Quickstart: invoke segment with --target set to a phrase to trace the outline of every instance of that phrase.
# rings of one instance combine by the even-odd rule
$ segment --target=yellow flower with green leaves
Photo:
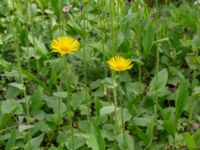
[[[115,56],[115,57],[110,58],[107,62],[110,68],[111,69],[115,71],[123,71],[131,69],[133,66],[133,65],[130,59],[127,59],[123,57],[119,56]]]
[[[75,39],[71,37],[65,36],[61,36],[63,37],[58,37],[58,38],[53,40],[51,43],[51,47],[55,53],[56,52],[57,52],[61,54],[62,56],[66,54],[70,54],[73,53],[79,49],[80,45],[80,43]]]

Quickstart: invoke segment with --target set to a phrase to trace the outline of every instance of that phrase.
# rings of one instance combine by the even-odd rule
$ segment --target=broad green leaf
[[[2,129],[8,126],[9,123],[11,122],[12,116],[11,114],[1,114],[0,117],[0,129]],[[0,113],[1,113],[1,112],[0,111]]]
[[[57,15],[57,19],[60,20],[60,12],[62,12],[60,11],[62,9],[59,7],[63,5],[60,5],[60,3],[61,1],[60,0],[50,0],[51,3],[51,6],[52,6],[54,13]],[[60,5],[60,6],[59,6]]]
[[[146,118],[142,117],[134,117],[132,121],[132,122],[135,126],[139,126],[146,127],[150,124],[151,120],[151,117],[144,117]]]
[[[122,82],[127,82],[125,83],[130,82],[132,81],[132,79],[129,73],[127,72],[124,72],[120,73],[119,81]]]
[[[146,59],[148,59],[148,55],[152,52],[151,51],[153,45],[155,32],[154,26],[154,22],[151,20],[150,19],[148,23],[147,21],[146,28],[142,37],[142,44],[144,52],[144,55]]]
[[[38,84],[42,87],[46,89],[47,89],[46,83],[36,77],[31,73],[25,70],[21,70],[22,74],[26,76],[28,80],[31,80],[37,83]]]
[[[141,140],[146,144],[148,144],[148,138],[146,134],[141,130],[143,129],[137,128],[136,129],[136,133]]]
[[[53,85],[56,83],[57,79],[57,74],[55,70],[53,69],[51,69],[50,79],[49,80],[48,87],[48,91],[50,91],[50,93],[51,93]]]
[[[11,133],[11,135],[9,139],[6,144],[6,150],[11,150],[14,146],[16,139],[17,130],[15,128]]]
[[[100,110],[100,116],[103,116],[108,115],[114,112],[114,108],[115,109],[113,104],[110,104],[112,105],[102,107]],[[119,108],[116,109],[119,110]]]
[[[188,84],[186,80],[184,81],[182,81],[179,86],[176,92],[176,100],[175,104],[176,110],[176,122],[177,124],[179,117],[180,119],[181,114],[183,111],[186,104],[188,100]]]
[[[40,145],[44,137],[44,134],[41,134],[40,136],[33,138],[29,141],[28,140],[24,147],[25,150],[31,150],[29,149],[33,150],[37,150],[40,149]]]
[[[11,64],[7,61],[2,58],[0,58],[0,67],[2,67],[6,69],[6,70],[10,70],[11,68]]]
[[[173,76],[174,75],[178,77],[180,81],[184,81],[185,79],[184,75],[181,73],[181,71],[174,67],[170,66],[169,69]]]
[[[146,132],[148,145],[152,145],[151,144],[153,140],[154,132],[155,123],[156,119],[155,121],[157,113],[156,116],[155,114],[153,118],[152,118],[150,123],[147,127]]]
[[[43,42],[43,41],[40,40],[35,37],[34,37],[30,34],[29,33],[28,38],[32,45],[33,44],[36,48],[36,49],[40,54],[45,55],[46,55],[48,51],[46,47]]]
[[[144,84],[143,84],[139,82],[135,82],[133,83],[128,83],[126,84],[126,88],[128,92],[132,92],[137,95],[140,94],[142,94],[144,91]]]
[[[43,92],[41,88],[37,88],[39,89],[36,89],[34,93],[31,97],[30,99],[31,105],[31,112],[33,113],[37,111],[41,108],[43,104],[42,99],[43,93],[42,95]]]
[[[167,121],[164,121],[162,125],[169,134],[170,134],[174,137],[175,136],[176,128],[175,122],[174,122],[170,120],[165,120]]]
[[[194,139],[197,146],[200,146],[200,129],[198,129],[194,134]]]
[[[124,107],[123,112],[123,123],[127,122],[131,119],[132,115],[129,113],[128,109],[125,109]],[[118,110],[118,125],[121,126],[122,124],[122,120],[121,109],[121,107],[119,112]]]
[[[72,94],[70,104],[73,108],[73,109],[77,109],[85,100],[86,96],[84,95],[86,94],[85,91],[79,91],[81,92],[77,92]]]
[[[78,83],[78,78],[77,74],[76,74],[73,72],[67,70],[63,70],[60,75],[61,82],[67,86],[73,85],[77,85]]]
[[[7,112],[7,114],[12,113],[15,111],[16,111],[16,109],[20,107],[20,105],[16,100],[12,99],[7,99],[9,100],[2,101],[1,108],[2,113],[6,114]]]
[[[156,79],[156,74],[150,83],[150,87],[149,92],[152,93],[158,92],[164,88],[167,82],[168,78],[168,73],[167,69],[165,69],[161,70],[158,74],[157,78]]]
[[[135,145],[135,144],[133,136],[130,135],[125,132],[125,140],[124,142],[123,135],[124,134],[120,134],[117,138],[118,144],[121,150],[134,150],[135,148],[134,149]]]
[[[11,99],[16,97],[22,93],[23,91],[22,90],[18,88],[13,86],[9,86],[5,96],[6,99]]]
[[[92,123],[90,128],[90,132],[87,137],[87,141],[86,142],[89,147],[93,149],[91,150],[105,150],[105,143],[103,138],[101,134],[101,131]]]
[[[54,92],[53,95],[59,98],[66,98],[67,96],[67,92],[63,92],[59,91],[61,92]]]
[[[190,136],[190,133],[186,133],[184,136],[185,141],[189,149],[190,150],[196,150],[197,147],[196,146],[194,138],[191,134]]]
[[[23,132],[30,129],[34,127],[33,125],[19,125],[18,129],[19,127],[19,132]]]

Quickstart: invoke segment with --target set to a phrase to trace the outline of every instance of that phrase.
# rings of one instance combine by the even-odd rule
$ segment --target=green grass
[[[0,150],[37,150],[41,149],[48,150],[129,150],[167,150],[184,149],[195,150],[200,148],[200,57],[199,53],[200,45],[200,4],[192,1],[179,2],[167,1],[160,1],[156,4],[149,1],[136,0],[130,2],[123,0],[90,0],[87,4],[79,0],[71,0],[67,1],[59,0],[2,0],[0,7]],[[60,54],[53,52],[50,46],[51,41],[58,37],[68,35],[80,41],[80,49],[73,54],[61,56]],[[111,70],[106,62],[115,55],[119,55],[131,60],[134,65],[132,69],[118,73]],[[65,13],[62,8],[68,9]]]

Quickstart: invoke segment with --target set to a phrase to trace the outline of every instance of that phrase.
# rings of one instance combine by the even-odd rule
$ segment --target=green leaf
[[[11,64],[2,58],[0,58],[0,67],[2,67],[7,70],[10,70],[11,68]]]
[[[184,107],[185,107],[188,100],[188,84],[186,80],[184,81],[182,81],[179,86],[176,93],[176,100],[175,104],[176,110],[176,123],[177,123],[179,118],[180,118],[182,111],[183,113]]]
[[[61,9],[59,5],[60,4],[60,0],[59,1],[57,0],[50,0],[51,4],[52,7],[54,12],[57,16],[58,22],[60,19],[60,14],[61,10],[60,12]],[[61,6],[62,6],[62,5],[61,4]]]
[[[141,140],[146,144],[148,144],[148,138],[146,134],[141,130],[143,129],[137,128],[136,129],[136,133]]]
[[[9,86],[5,96],[6,99],[9,99],[14,98],[21,94],[23,91],[18,88],[11,86]]]
[[[66,98],[67,96],[67,92],[63,92],[59,91],[61,92],[54,92],[53,95],[59,98]]]
[[[133,136],[130,135],[125,132],[125,136],[126,144],[123,139],[123,134],[120,134],[117,138],[118,144],[121,150],[134,150],[135,148],[134,149],[135,145],[135,144]]]
[[[142,44],[144,52],[144,55],[146,59],[148,59],[148,55],[152,52],[151,51],[153,45],[155,32],[154,26],[154,22],[151,20],[148,22],[147,22],[145,31],[142,38]]]
[[[48,51],[46,47],[43,42],[44,41],[41,41],[35,37],[34,37],[30,34],[29,33],[28,38],[31,43],[32,44],[36,47],[36,51],[37,50],[39,54],[46,55]]]
[[[165,86],[167,82],[168,78],[168,73],[167,69],[165,69],[161,70],[158,74],[157,80],[156,81],[156,77],[155,75],[153,79],[150,83],[150,87],[149,92],[155,94],[155,92],[158,92],[162,90]]]
[[[112,104],[108,106],[104,106],[104,107],[100,109],[100,116],[103,116],[108,115],[114,112],[114,105]],[[118,108],[117,110],[119,110]]]
[[[44,134],[41,134],[40,136],[33,138],[29,141],[28,140],[24,147],[25,150],[31,150],[29,149],[33,150],[37,150],[41,148],[39,147],[44,137]]]
[[[175,136],[176,128],[175,122],[174,122],[170,120],[165,120],[167,121],[164,121],[162,125],[169,134],[170,134],[174,137]]]
[[[41,88],[37,88],[33,95],[32,95],[30,99],[31,105],[31,112],[33,113],[37,111],[42,107],[43,103],[42,104],[42,99],[43,93],[42,95],[43,92]]]
[[[144,84],[143,84],[139,82],[136,82],[132,83],[128,83],[126,84],[126,88],[128,92],[132,92],[136,95],[141,94],[144,92]]]
[[[11,150],[15,143],[16,139],[17,130],[15,130],[17,129],[13,130],[9,139],[7,143],[6,144],[6,150]]]
[[[135,126],[139,126],[146,127],[150,124],[151,120],[151,117],[144,117],[146,118],[142,117],[134,117],[132,121],[132,122]]]
[[[105,143],[100,131],[92,122],[90,129],[90,132],[87,137],[87,141],[86,142],[89,147],[93,149],[91,150],[105,150]]]
[[[12,116],[11,114],[2,114],[1,110],[0,112],[0,129],[2,129],[6,127],[6,125],[7,127],[10,122],[11,122]]]
[[[129,113],[128,109],[125,109],[124,107],[123,112],[123,123],[127,122],[131,119],[132,115]],[[121,111],[122,110],[118,111],[118,125],[121,126],[122,126],[122,118]]]
[[[20,90],[24,90],[25,89],[24,85],[19,83],[13,83],[15,82],[8,84],[13,87],[18,88]]]
[[[48,91],[50,91],[50,93],[51,93],[53,85],[56,83],[57,79],[57,75],[55,70],[53,69],[51,69],[50,79],[49,80],[48,87]]]
[[[195,142],[197,146],[200,146],[200,129],[198,129],[194,134],[194,136]]]
[[[190,136],[190,133],[186,133],[184,136],[185,141],[189,149],[190,150],[195,150],[197,148],[195,142],[194,138],[191,134]]]
[[[22,74],[28,77],[26,78],[29,80],[31,80],[35,82],[45,89],[47,89],[46,83],[36,77],[31,73],[25,70],[21,70]]]
[[[5,101],[2,101],[1,109],[2,113],[7,114],[5,113],[9,114],[7,113],[14,113],[12,112],[16,111],[17,108],[21,106],[20,105],[16,100],[12,99],[9,99]]]

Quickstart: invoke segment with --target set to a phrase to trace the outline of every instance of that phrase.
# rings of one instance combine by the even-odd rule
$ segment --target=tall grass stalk
[[[159,56],[160,58],[159,49],[159,44],[156,44],[156,70],[155,74],[156,78],[156,87],[158,83],[158,79],[159,65],[159,58],[160,60]],[[155,94],[154,107],[154,113],[155,127],[157,123],[158,104],[158,95],[157,90]],[[159,14],[158,0],[156,0],[156,6],[155,4],[156,10],[156,30],[157,28],[156,35],[156,40],[158,40],[159,36],[159,30],[158,25],[159,17],[158,19],[159,15],[158,12]],[[150,149],[153,139],[150,139],[150,141],[148,146]],[[154,134],[153,132],[152,134]]]
[[[18,44],[19,42],[18,37],[19,29],[18,31],[19,25],[18,18],[15,17],[12,22],[11,18],[10,19],[10,20],[12,23],[12,26],[16,28],[14,30],[13,28],[14,37],[14,41],[15,53],[17,61],[18,72],[19,74],[20,82],[24,87],[23,91],[23,95],[25,100],[26,112],[26,119],[27,125],[30,125],[30,116],[29,101],[27,97],[26,90],[26,86],[25,88],[23,76],[21,71],[22,69],[22,67],[20,57],[19,44]],[[32,149],[31,142],[31,132],[29,128],[28,131],[28,146],[30,150]],[[12,5],[13,9],[15,7],[14,2],[13,0],[12,1]],[[7,1],[7,5],[8,7],[8,3]],[[10,13],[10,10],[9,11]]]
[[[27,36],[25,38],[25,45],[27,49],[28,53],[28,57],[30,54],[29,49],[30,43],[28,39],[29,28],[28,30],[29,26],[28,28],[28,19],[29,19],[27,14],[26,17],[26,30]],[[27,7],[26,13],[28,14],[28,9],[30,6],[29,1],[26,1],[26,6],[25,10]],[[28,67],[29,72],[31,69],[29,60],[27,59]],[[30,13],[31,15],[31,19],[32,17],[32,11]]]
[[[87,106],[87,112],[88,110],[87,115],[87,119],[90,120],[90,101],[88,96],[87,83],[87,66],[86,53],[86,49],[85,44],[87,40],[86,27],[86,5],[88,4],[84,4],[84,1],[83,4],[83,16],[84,20],[83,25],[84,31],[83,44],[84,42],[83,47],[83,58],[84,68],[83,66],[84,72],[83,70],[84,74],[84,82],[85,98]]]
[[[105,27],[105,0],[101,0],[101,11],[102,9],[101,14],[100,18],[101,18],[100,24],[102,31]],[[103,37],[101,41],[101,45],[103,53],[103,61],[105,65],[106,63],[105,52],[105,42],[106,34],[107,33],[103,32]],[[104,78],[107,78],[107,69],[106,64],[105,66],[104,64]]]
[[[114,125],[115,123],[114,128],[114,134],[117,138],[119,130],[118,127],[118,122],[117,107],[117,96],[116,85],[115,78],[116,80],[116,75],[114,71],[111,72],[112,78],[113,93],[114,103]],[[116,46],[115,48],[116,41],[115,26],[115,0],[110,0],[110,15],[111,27],[112,43],[112,51],[113,55],[115,54],[115,50]],[[117,147],[116,142],[113,144],[115,144],[115,148]]]
[[[140,37],[141,32],[138,36],[138,44],[139,42],[138,47],[138,57],[139,61],[138,66],[138,75],[139,83],[142,83],[142,75],[141,60],[141,47],[140,43],[143,43],[139,40],[141,40],[141,35]],[[137,1],[138,13],[139,11],[138,16],[140,22],[141,17],[140,10],[141,9],[140,6],[140,1]],[[139,100],[141,100],[141,88],[139,85]]]

